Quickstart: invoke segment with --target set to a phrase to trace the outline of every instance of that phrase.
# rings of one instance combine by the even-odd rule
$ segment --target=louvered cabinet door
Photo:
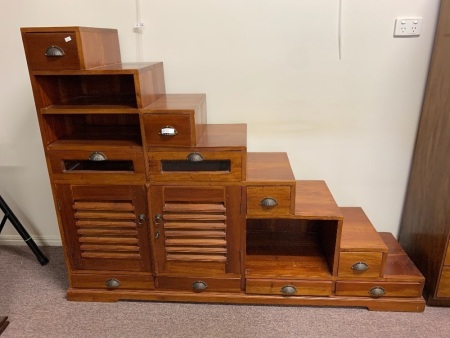
[[[58,206],[60,210],[62,229],[67,246],[66,251],[73,270],[80,270],[139,271],[151,271],[150,247],[148,233],[146,188],[142,186],[114,186],[58,184],[56,188]]]
[[[155,251],[155,266],[160,275],[168,274],[208,276],[232,273],[240,274],[241,228],[243,218],[240,210],[241,188],[237,186],[204,187],[152,186],[150,194],[152,208],[151,223],[153,240]]]

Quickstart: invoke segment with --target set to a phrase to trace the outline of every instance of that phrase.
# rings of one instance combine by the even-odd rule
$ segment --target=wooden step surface
[[[295,185],[295,178],[286,152],[247,152],[247,183],[287,183]]]
[[[371,251],[387,253],[388,251],[388,247],[383,240],[364,212],[362,208],[358,207],[343,207],[341,210],[344,218],[341,238],[340,251]]]

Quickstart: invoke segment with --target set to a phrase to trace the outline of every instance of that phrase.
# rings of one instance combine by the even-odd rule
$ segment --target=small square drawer
[[[91,288],[108,289],[112,290],[117,289],[154,289],[154,283],[153,276],[149,274],[139,274],[135,273],[131,274],[121,273],[117,273],[100,274],[102,273],[88,274],[74,273],[70,275],[71,285],[74,288]]]
[[[241,181],[243,174],[243,151],[223,151],[217,152],[210,150],[194,152],[186,151],[160,151],[150,152],[150,177],[152,181],[181,181],[185,180],[208,181]]]
[[[48,28],[21,28],[27,61],[31,70],[75,70],[86,69],[121,62],[117,30],[113,29],[92,28],[78,27],[53,27]]]
[[[368,297],[378,298],[383,297],[420,297],[423,288],[420,283],[406,282],[385,282],[381,281],[377,282],[360,282],[338,281],[336,283],[336,296],[345,296]]]
[[[170,146],[196,146],[199,140],[203,134],[206,126],[206,102],[204,94],[168,94],[159,99],[143,110],[142,120],[145,134],[145,140],[147,147]]]
[[[195,293],[210,292],[240,292],[241,288],[241,278],[212,278],[208,277],[204,278],[160,276],[156,278],[156,284],[158,289],[179,290],[191,291]]]
[[[247,186],[247,215],[250,216],[285,216],[293,213],[293,207],[294,197],[293,199],[294,190],[292,186],[268,185],[264,185],[260,186]]]
[[[331,296],[333,285],[333,281],[324,281],[286,280],[276,280],[254,279],[246,279],[246,293],[253,294],[284,295],[282,296]]]
[[[89,179],[98,179],[100,174],[105,180],[108,175],[117,177],[119,175],[126,179],[133,180],[145,180],[145,169],[144,156],[142,151],[122,150],[99,149],[94,151],[88,150],[55,150],[49,151],[49,160],[53,177],[55,179],[72,179],[76,178]]]
[[[382,272],[383,252],[341,252],[339,261],[338,278],[376,278],[382,276]]]

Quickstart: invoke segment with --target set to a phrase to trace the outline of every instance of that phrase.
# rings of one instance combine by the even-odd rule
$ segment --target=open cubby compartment
[[[247,219],[246,230],[246,257],[245,264],[246,278],[278,278],[315,279],[330,278],[334,271],[337,239],[339,231],[339,220],[316,220],[284,218],[277,218],[275,219]]]
[[[36,75],[35,78],[37,87],[40,92],[38,98],[42,100],[39,105],[48,109],[75,109],[80,108],[84,109],[88,106],[92,106],[92,108],[112,108],[123,109],[128,108],[137,109],[138,105],[134,78],[133,74],[88,74],[84,75],[78,74],[72,74],[70,75]]]
[[[114,143],[118,145],[133,145],[142,146],[142,143],[139,120],[139,114],[44,114],[40,116],[42,129],[46,131],[43,134],[45,138],[44,142],[47,146],[55,142],[72,143],[82,145],[79,143],[96,143],[105,142],[109,144]]]

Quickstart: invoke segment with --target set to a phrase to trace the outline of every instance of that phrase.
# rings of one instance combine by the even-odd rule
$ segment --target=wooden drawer
[[[362,282],[336,281],[336,290],[335,292],[336,296],[355,296],[380,298],[381,297],[420,297],[423,288],[420,283],[406,282],[386,282],[380,281],[378,282],[374,281]]]
[[[338,277],[343,278],[376,278],[382,276],[382,270],[383,254],[380,252],[341,252],[340,255],[338,273]]]
[[[70,275],[71,285],[74,288],[96,288],[113,290],[114,289],[154,289],[154,283],[153,276],[149,274],[139,274],[109,273],[101,274],[97,273],[93,274],[79,274],[75,273]]]
[[[156,284],[158,289],[179,290],[191,291],[196,293],[205,292],[240,292],[241,286],[241,279],[236,277],[237,278],[198,278],[176,277],[161,276],[156,278]]]
[[[141,147],[141,151],[123,150],[113,150],[101,148],[95,151],[87,150],[53,150],[49,151],[49,160],[54,179],[59,179],[63,180],[68,179],[72,180],[76,178],[84,179],[107,178],[107,176],[115,177],[119,176],[127,180],[145,180],[145,169],[144,156]]]
[[[293,213],[293,186],[265,185],[260,186],[247,186],[247,216],[285,216]]]
[[[330,296],[333,288],[333,281],[313,281],[291,280],[277,280],[255,279],[246,279],[246,293],[253,294],[264,294],[290,296]]]
[[[243,157],[244,155],[242,151],[214,151],[209,149],[205,151],[184,151],[150,152],[149,159],[150,173],[150,177],[152,181],[204,181],[241,181],[243,169]]]
[[[142,121],[144,128],[145,136],[145,140],[147,147],[158,146],[196,146],[206,127],[206,104],[205,95],[201,94],[193,95],[171,94],[173,95],[165,95],[161,98],[143,110]]]
[[[442,271],[437,291],[437,297],[450,297],[450,268],[449,266],[445,266]]]
[[[59,28],[22,28],[22,35],[28,64],[31,70],[73,70],[86,69],[121,62],[117,30],[113,29],[90,28],[78,27],[63,27]]]

